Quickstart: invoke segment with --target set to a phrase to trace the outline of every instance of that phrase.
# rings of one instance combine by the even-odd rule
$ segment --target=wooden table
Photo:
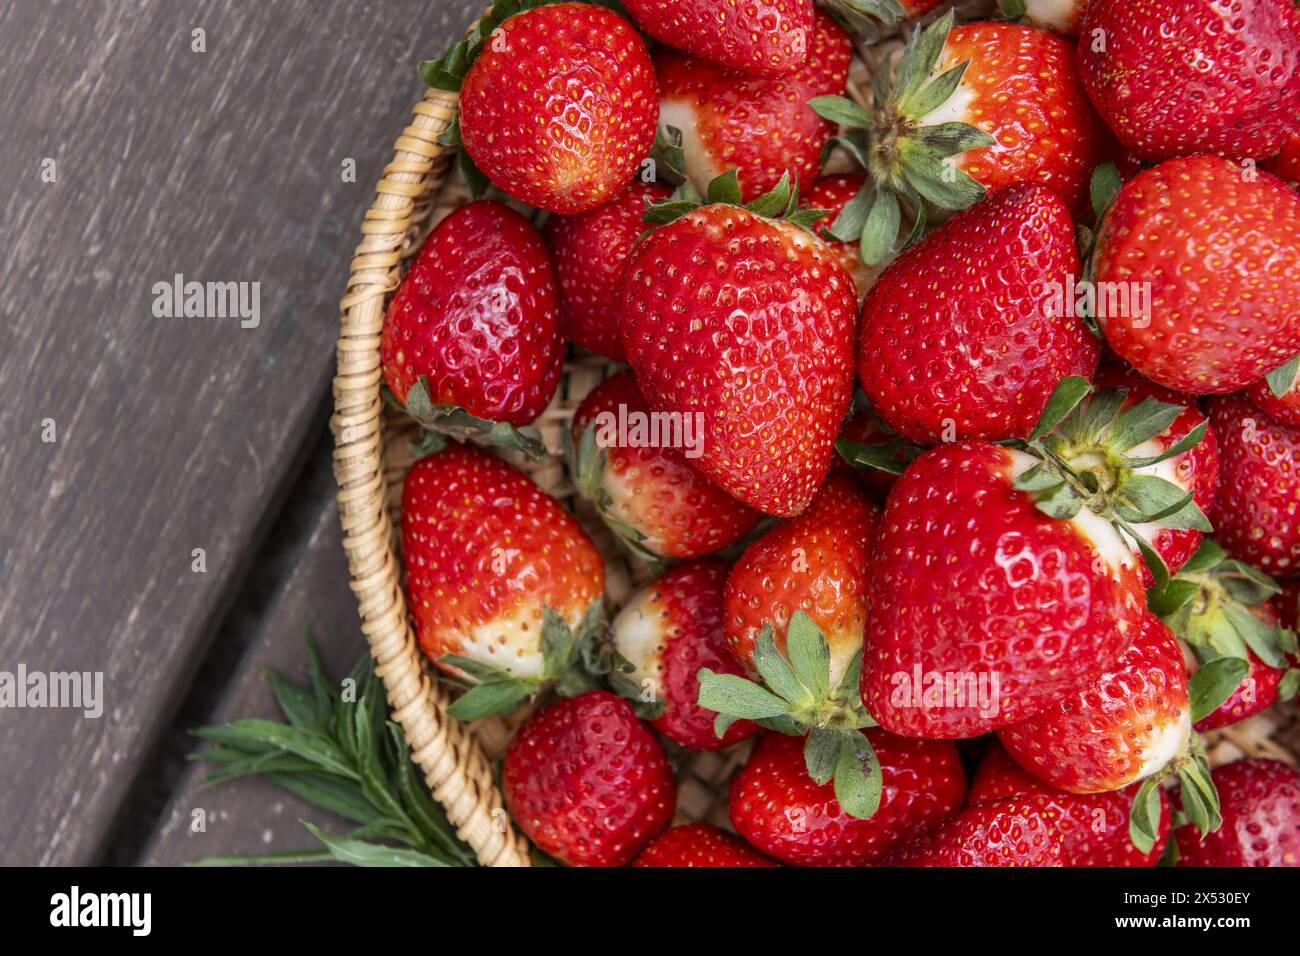
[[[326,423],[339,299],[372,187],[421,88],[415,64],[440,52],[484,7],[480,0],[12,0],[0,6],[0,278],[0,384],[0,671],[103,673],[103,715],[93,719],[74,709],[0,709],[0,864],[179,863],[202,856],[299,848],[313,842],[297,821],[306,808],[272,788],[247,781],[199,792],[202,771],[183,760],[195,743],[184,731],[201,723],[276,713],[260,673],[268,665],[298,679],[305,663],[303,632],[311,627],[336,670],[348,667],[365,652],[340,547]],[[203,317],[166,317],[176,275],[188,282],[257,284],[258,317]],[[205,810],[206,832],[191,833],[195,809]]]

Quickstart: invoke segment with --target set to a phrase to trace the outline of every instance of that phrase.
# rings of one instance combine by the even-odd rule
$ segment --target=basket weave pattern
[[[456,96],[430,89],[414,108],[412,120],[398,138],[362,227],[363,238],[352,259],[337,348],[338,370],[333,385],[334,468],[345,548],[364,633],[386,688],[394,719],[401,724],[430,790],[484,866],[529,866],[528,844],[510,822],[492,772],[492,760],[501,754],[522,714],[461,725],[446,714],[449,696],[419,649],[407,611],[398,555],[402,479],[413,460],[409,445],[417,430],[411,419],[385,408],[381,395],[380,340],[385,309],[404,267],[434,223],[468,199],[459,181],[448,181],[454,151],[436,142],[456,116]],[[617,605],[649,578],[644,566],[629,559],[589,506],[577,496],[558,457],[539,463],[508,453],[504,456],[575,513],[606,559],[607,595]],[[729,827],[725,788],[735,770],[745,762],[752,741],[707,754],[667,747],[679,771],[679,817]],[[1300,715],[1294,705],[1283,705],[1206,736],[1211,762],[1217,765],[1246,755],[1272,757],[1294,765],[1300,749]],[[597,384],[622,366],[586,353],[570,356],[555,398],[538,423],[549,448],[556,451],[579,403]],[[878,47],[863,52],[870,61],[885,51]],[[861,59],[855,65],[855,80],[863,74]]]

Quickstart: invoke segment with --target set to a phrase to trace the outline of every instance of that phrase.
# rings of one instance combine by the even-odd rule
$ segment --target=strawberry
[[[732,782],[729,801],[731,820],[737,831],[752,845],[783,862],[801,866],[861,866],[878,862],[895,846],[959,809],[965,793],[965,778],[956,749],[951,743],[908,740],[872,728],[863,734],[879,757],[881,794],[878,811],[869,819],[858,819],[842,811],[834,786],[808,779],[801,739],[772,732],[761,736],[748,761]]]
[[[1138,174],[1120,188],[1102,221],[1091,266],[1096,287],[1125,290],[1145,298],[1148,308],[1105,310],[1098,317],[1110,347],[1144,376],[1162,385],[1195,395],[1234,391],[1253,383],[1300,351],[1300,196],[1267,174],[1250,179],[1229,161],[1205,156],[1170,160]]]
[[[502,786],[509,815],[531,841],[548,854],[572,866],[625,866],[671,822],[676,800],[676,783],[662,747],[646,726],[637,719],[630,703],[606,691],[595,690],[552,704],[531,717],[516,733],[507,751],[502,770]]]
[[[670,828],[656,838],[646,847],[632,864],[636,867],[774,867],[780,864],[751,847],[737,836],[707,824],[693,823]]]
[[[788,74],[803,66],[808,60],[814,13],[812,0],[761,0],[744,4],[729,0],[626,0],[625,7],[643,30],[664,43],[689,52],[709,61],[755,74]]]
[[[912,236],[918,235],[926,217],[926,203],[943,211],[964,209],[989,192],[1020,183],[1037,183],[1054,191],[1069,208],[1082,206],[1091,171],[1110,142],[1089,104],[1074,68],[1072,45],[1059,37],[1018,24],[983,22],[954,27],[952,13],[914,33],[902,58],[896,79],[890,79],[888,59],[873,78],[873,107],[870,113],[844,97],[824,97],[812,103],[819,114],[847,128],[837,140],[865,169],[870,182],[837,220],[832,230],[840,240],[861,241],[864,261],[876,263],[886,260],[904,221],[902,208],[916,224]]]
[[[518,12],[518,2],[500,2],[480,22],[472,40],[458,44],[440,60],[421,63],[421,77],[431,86],[460,93],[459,143],[463,144],[462,166],[472,187],[481,190],[483,175],[519,201],[554,212],[570,214],[592,209],[613,199],[629,182],[653,145],[657,109],[654,67],[642,38],[628,22],[606,8],[586,3],[551,3]],[[456,144],[455,130],[446,142]]]
[[[881,269],[877,266],[869,266],[863,260],[855,243],[839,241],[824,231],[830,228],[848,203],[860,192],[866,180],[860,173],[819,177],[803,195],[803,205],[809,209],[826,210],[826,214],[812,226],[813,231],[824,239],[839,259],[840,263],[853,278],[859,299],[863,298],[880,275]]]
[[[836,435],[849,407],[852,391],[852,346],[856,301],[852,281],[821,240],[798,227],[811,213],[792,212],[795,199],[784,179],[774,191],[742,209],[734,174],[710,184],[710,204],[691,210],[689,202],[669,202],[646,212],[653,221],[673,220],[652,232],[634,251],[625,286],[620,319],[628,358],[653,411],[704,415],[704,453],[693,464],[733,496],[760,511],[788,518],[805,509],[829,470]]]
[[[912,842],[900,847],[884,860],[883,865],[906,867],[1058,867],[1063,865],[1063,839],[1033,801],[1003,800],[968,808]]]
[[[1081,690],[1068,693],[1046,710],[997,731],[1004,748],[1020,765],[1054,787],[1076,794],[1118,790],[1160,771],[1188,747],[1192,721],[1182,652],[1171,631],[1156,615],[1145,615],[1142,629],[1114,663]]]
[[[1293,360],[1280,367],[1268,376],[1245,389],[1244,394],[1251,404],[1277,423],[1292,427],[1300,427],[1300,364]]]
[[[1232,559],[1214,542],[1207,540],[1165,589],[1150,592],[1148,604],[1187,646],[1188,669],[1194,672],[1192,684],[1205,690],[1195,727],[1199,732],[1235,723],[1275,704],[1280,694],[1289,699],[1300,680],[1300,668],[1287,677],[1289,660],[1295,653],[1295,635],[1284,632],[1271,599],[1282,592],[1279,585],[1262,572]]]
[[[548,406],[562,371],[564,348],[558,329],[555,285],[547,252],[531,223],[506,206],[481,200],[462,207],[443,220],[431,233],[412,262],[386,312],[381,341],[381,362],[386,383],[397,400],[422,422],[440,431],[454,431],[459,427],[487,433],[495,421],[519,426],[533,421]]]
[[[815,16],[806,64],[785,76],[752,76],[664,47],[654,57],[660,92],[660,127],[667,141],[679,141],[684,153],[685,173],[702,193],[711,180],[737,167],[743,195],[747,202],[772,189],[787,171],[801,184],[810,186],[819,174],[821,152],[835,132],[835,127],[815,114],[807,102],[819,96],[844,92],[852,51],[849,35],[820,10]]]
[[[647,205],[668,198],[671,192],[666,186],[634,180],[611,201],[592,210],[572,216],[555,215],[549,219],[543,233],[555,272],[560,300],[561,329],[569,339],[586,349],[616,361],[626,361],[617,321],[621,288],[633,245],[645,229],[643,218]]]
[[[825,635],[830,650],[830,687],[839,685],[862,646],[867,623],[867,566],[880,510],[849,477],[832,475],[802,515],[777,525],[751,544],[733,567],[726,581],[725,614],[726,640],[733,654],[750,672],[757,672],[754,658],[756,643],[765,626],[771,627],[776,648],[785,654],[786,634],[793,612],[803,610]]]
[[[695,430],[696,419],[686,418],[678,435],[655,427],[655,420],[631,373],[625,372],[610,378],[592,391],[579,407],[573,419],[574,481],[581,492],[595,503],[603,519],[633,551],[653,566],[663,558],[682,559],[702,556],[736,543],[751,531],[762,516],[732,497],[690,465],[702,449],[703,434]]]
[[[455,444],[417,462],[406,476],[402,499],[402,557],[410,606],[421,649],[445,671],[479,685],[457,701],[450,712],[459,719],[471,719],[512,706],[547,680],[561,676],[600,617],[605,571],[600,555],[574,519],[532,481],[505,462],[480,450]]]
[[[1139,852],[1150,852],[1159,838],[1164,822],[1159,783],[1168,774],[1177,774],[1185,793],[1184,808],[1204,833],[1219,825],[1218,803],[1200,741],[1192,732],[1193,711],[1181,649],[1175,637],[1156,615],[1147,614],[1142,629],[1113,665],[1083,689],[1066,695],[1048,709],[997,732],[1002,745],[1019,764],[1055,788],[1074,793],[1115,791],[1143,781],[1132,801],[1130,832]]]
[[[1019,798],[1034,805],[1062,837],[1062,865],[1069,867],[1150,867],[1156,865],[1164,851],[1171,827],[1168,798],[1163,791],[1157,791],[1161,807],[1157,837],[1149,851],[1143,853],[1131,841],[1129,825],[1129,811],[1138,787],[1094,794],[1075,794],[1050,787],[1019,766],[995,741],[990,746],[978,768],[968,796],[968,805],[975,806],[1009,798]]]
[[[1079,72],[1093,103],[1123,144],[1148,160],[1210,153],[1238,160],[1267,157],[1277,152],[1300,110],[1300,13],[1292,0],[1238,0],[1232,4],[1208,0],[1089,0],[1080,24]]]
[[[1149,474],[1161,477],[1186,493],[1192,494],[1195,504],[1206,514],[1213,508],[1218,486],[1218,465],[1217,440],[1204,415],[1191,397],[1151,383],[1126,366],[1109,362],[1099,371],[1095,385],[1104,390],[1123,389],[1126,397],[1120,406],[1121,411],[1128,411],[1146,400],[1153,400],[1181,409],[1164,430],[1128,452],[1129,457],[1152,457],[1161,455],[1200,428],[1205,437],[1191,448],[1160,463],[1132,470],[1138,474]],[[1195,528],[1154,527],[1140,528],[1172,573],[1178,571],[1195,552],[1202,540],[1202,530]],[[1142,570],[1145,586],[1150,587],[1155,583],[1150,570],[1143,565]],[[1172,415],[1172,409],[1166,409],[1165,416]]]
[[[633,701],[646,703],[654,714],[651,724],[661,733],[682,746],[706,751],[728,746],[759,732],[757,724],[742,720],[731,724],[721,738],[714,733],[714,714],[697,704],[700,668],[737,675],[743,671],[729,654],[723,629],[723,590],[729,569],[721,562],[707,559],[687,562],[674,568],[632,597],[612,623],[610,641],[619,665],[611,675],[618,689]]]
[[[1300,430],[1270,420],[1237,395],[1214,398],[1207,403],[1207,412],[1219,441],[1220,479],[1215,515],[1218,542],[1233,556],[1268,573],[1286,577],[1296,576],[1300,559],[1300,523],[1295,520],[1300,503]]]
[[[1256,758],[1240,760],[1215,768],[1212,774],[1214,782],[1223,795],[1223,826],[1201,839],[1191,826],[1182,826],[1175,831],[1178,851],[1177,866],[1185,867],[1300,866],[1300,771],[1274,760]]]
[[[1111,665],[1143,626],[1145,600],[1133,551],[1136,547],[1162,587],[1169,579],[1162,557],[1143,537],[1152,527],[1209,528],[1189,492],[1149,471],[1196,444],[1203,426],[1155,456],[1133,457],[1129,454],[1162,433],[1185,409],[1149,400],[1120,413],[1123,393],[1104,392],[1082,402],[1090,386],[1079,378],[1063,380],[1028,439],[1005,447],[977,442],[940,446],[918,457],[893,487],[879,526],[869,577],[873,640],[867,643],[861,692],[867,709],[886,729],[911,736],[954,738],[972,736],[1019,722],[1082,687]]]
[[[1262,163],[1263,167],[1293,187],[1300,187],[1300,129],[1293,128],[1283,143],[1279,153]]]
[[[867,621],[865,572],[879,509],[848,475],[832,475],[803,515],[774,527],[751,545],[729,574],[726,587],[725,621],[727,641],[735,657],[758,682],[705,670],[700,671],[700,704],[720,715],[719,728],[738,718],[755,717],[766,726],[797,736],[804,736],[808,771],[818,784],[836,778],[836,793],[848,801],[842,806],[851,816],[869,817],[877,806],[873,780],[878,780],[877,761],[859,730],[874,723],[863,709],[858,691],[863,642]]]
[[[901,255],[884,271],[864,302],[857,357],[858,377],[872,406],[888,426],[908,440],[923,444],[972,438],[1002,439],[1027,435],[1056,385],[1068,375],[1093,376],[1101,353],[1097,341],[1063,295],[1069,279],[1080,271],[1071,216],[1061,199],[1041,185],[1008,188],[954,217]]]

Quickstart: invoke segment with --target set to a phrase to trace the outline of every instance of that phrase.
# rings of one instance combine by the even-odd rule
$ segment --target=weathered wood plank
[[[478,12],[481,0],[392,0],[370,4],[285,0],[255,3],[18,0],[0,7],[0,277],[0,385],[0,671],[103,673],[104,716],[90,720],[74,709],[0,709],[0,864],[93,862],[152,740],[180,699],[269,519],[269,510],[299,463],[329,387],[338,300],[369,192],[420,89],[413,64],[440,48]],[[260,311],[254,328],[236,318],[156,318],[154,286],[179,274],[197,281],[259,283]],[[356,182],[343,181],[344,162],[356,161]],[[205,52],[192,49],[195,29],[204,30]]]
[[[303,633],[310,627],[328,672],[336,677],[346,674],[367,649],[359,630],[356,606],[350,590],[336,507],[332,499],[332,478],[327,457],[316,464],[307,492],[317,499],[316,516],[288,557],[292,569],[262,621],[215,710],[200,719],[216,724],[247,717],[282,718],[264,674],[268,668],[297,683],[305,682],[306,656]],[[203,790],[200,785],[213,766],[193,763],[184,773],[138,862],[148,865],[182,865],[206,856],[246,855],[311,848],[315,841],[297,821],[304,817],[332,832],[346,832],[352,826],[258,779],[246,779]]]

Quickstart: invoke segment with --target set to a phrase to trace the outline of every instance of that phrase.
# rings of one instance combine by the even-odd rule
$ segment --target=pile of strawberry
[[[512,819],[540,850],[570,865],[776,865],[1295,865],[1300,862],[1300,772],[1274,760],[1246,759],[1210,770],[1198,732],[1236,723],[1297,692],[1296,585],[1300,570],[1300,12],[1293,0],[1019,0],[963,25],[916,0],[648,0],[592,3],[501,0],[467,40],[420,69],[427,83],[460,93],[460,122],[443,137],[476,197],[434,228],[391,301],[381,339],[386,389],[427,431],[403,490],[402,557],[419,644],[449,679],[465,686],[451,713],[466,721],[537,704],[506,753],[501,778]],[[658,577],[618,609],[607,606],[603,559],[574,516],[486,445],[548,455],[532,423],[551,402],[573,347],[628,365],[585,398],[564,443],[571,481],[625,548]],[[676,757],[755,737],[730,789],[731,833],[701,823],[674,827]],[[898,55],[868,56],[869,88],[848,87],[855,44],[927,13]],[[646,422],[679,426],[679,443],[656,441]]]

